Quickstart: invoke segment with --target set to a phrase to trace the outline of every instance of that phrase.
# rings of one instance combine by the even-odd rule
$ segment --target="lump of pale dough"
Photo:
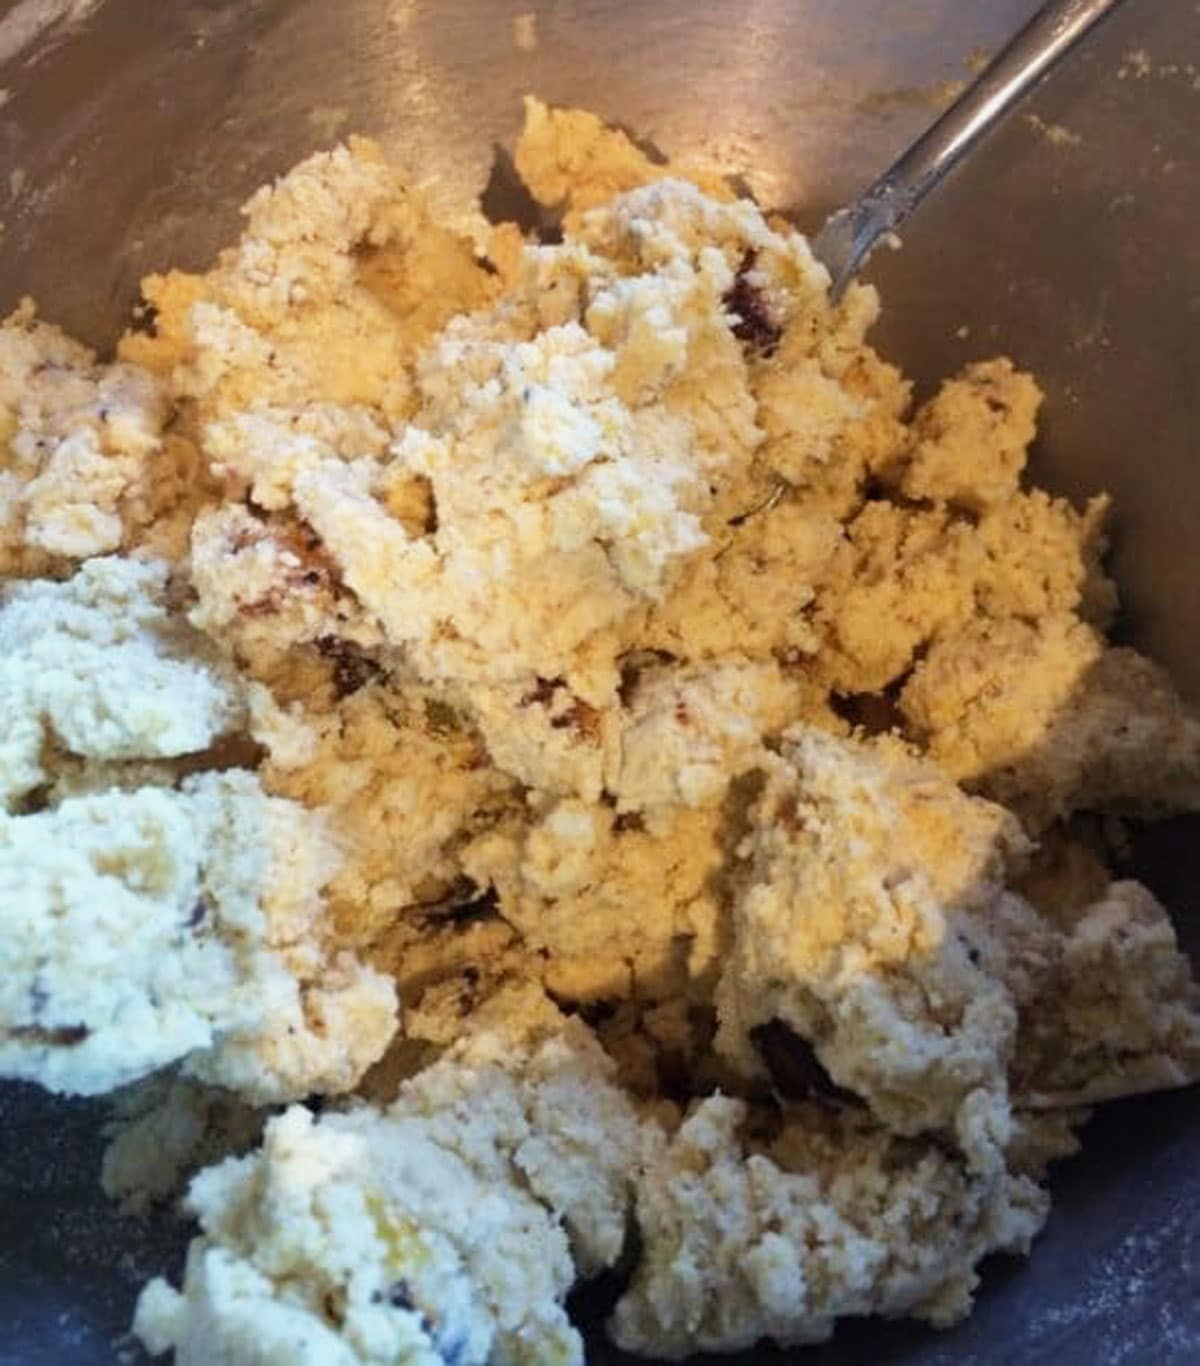
[[[618,813],[661,807],[700,807],[722,800],[731,780],[754,766],[763,754],[763,737],[776,734],[796,717],[793,693],[777,664],[753,664],[732,654],[723,663],[692,671],[675,668],[652,668],[639,672],[620,735],[618,756],[606,787],[615,799]]]
[[[511,688],[470,687],[466,709],[478,727],[492,761],[516,781],[547,795],[576,796],[593,803],[601,799],[606,774],[615,761],[614,751],[619,741],[619,717],[615,708],[597,709],[576,695],[562,679],[539,679],[528,689],[514,693]]]
[[[1004,501],[1016,493],[1029,446],[1035,434],[1035,421],[1042,395],[1033,379],[1004,358],[968,365],[959,378],[945,382],[936,396],[918,411],[911,429],[911,446],[904,458],[898,488],[906,498],[950,502],[969,511],[981,511]]]
[[[835,1084],[861,1096],[884,1123],[901,1133],[960,1128],[959,1141],[972,1150],[993,1140],[966,1129],[976,1123],[979,1094],[1006,1110],[1006,1070],[1018,1021],[1011,992],[988,968],[976,939],[994,932],[1007,915],[1032,920],[1035,914],[1005,890],[1006,874],[1026,856],[1026,841],[1015,819],[1002,808],[964,794],[931,766],[914,760],[893,743],[857,744],[800,726],[788,734],[784,757],[776,761],[752,816],[752,863],[733,911],[733,945],[716,994],[721,1021],[716,1046],[750,1074],[764,1071],[757,1045],[763,1028],[779,1020],[810,1044]]]
[[[846,540],[829,562],[812,611],[823,643],[818,668],[837,693],[877,692],[903,676],[923,649],[963,628],[975,616],[1034,620],[1077,610],[1101,626],[1111,618],[1116,594],[1098,564],[1106,543],[1101,532],[1108,500],[1095,498],[1082,513],[1036,489],[988,507],[976,525],[942,506],[916,509],[887,501],[869,501],[846,526]]]
[[[324,402],[302,421],[294,404],[260,402],[209,421],[204,440],[219,469],[269,510],[263,515],[233,503],[200,514],[193,533],[192,575],[200,600],[191,617],[273,687],[293,646],[343,640],[375,650],[374,624],[411,674],[444,691],[481,734],[494,765],[538,792],[596,801],[605,789],[632,807],[671,800],[670,784],[646,785],[647,717],[625,717],[618,696],[621,658],[693,565],[703,593],[705,564],[720,578],[706,630],[741,651],[741,611],[759,639],[744,642],[772,677],[771,649],[813,649],[818,641],[806,613],[812,589],[800,586],[789,604],[776,561],[802,559],[821,571],[842,533],[831,513],[808,524],[801,508],[763,514],[769,545],[751,527],[737,538],[746,553],[724,556],[725,544],[769,481],[752,467],[762,434],[730,289],[751,288],[768,296],[780,328],[804,337],[833,383],[845,382],[860,408],[877,372],[861,354],[862,309],[829,318],[822,275],[800,237],[774,232],[749,203],[719,204],[679,181],[660,179],[590,215],[579,242],[532,251],[512,297],[451,324],[416,363],[419,409],[386,454],[369,413]],[[822,710],[816,681],[806,680],[790,713],[771,703],[727,754],[729,735],[686,760],[703,778],[687,800],[715,800],[753,747],[751,731]],[[823,348],[809,333],[824,320],[841,340]],[[706,683],[696,679],[697,705],[706,714]]]
[[[190,1249],[182,1293],[155,1281],[143,1292],[135,1328],[152,1352],[173,1348],[182,1360],[338,1363],[583,1363],[582,1345],[561,1304],[576,1275],[613,1264],[622,1247],[629,1191],[653,1139],[609,1079],[611,1065],[581,1027],[521,1044],[506,1034],[481,1033],[408,1084],[386,1111],[366,1107],[317,1119],[298,1106],[268,1124],[261,1152],[207,1170],[194,1181],[188,1200],[204,1231]]]
[[[254,775],[234,771],[190,777],[179,790],[152,788],[66,799],[56,808],[25,816],[0,816],[0,902],[9,908],[0,933],[7,970],[0,985],[0,1075],[31,1080],[65,1094],[96,1094],[133,1081],[178,1060],[187,1074],[236,1091],[256,1104],[349,1088],[385,1047],[395,1027],[395,994],[389,981],[326,945],[322,893],[338,858],[318,818],[294,804],[264,796]]]
[[[865,405],[836,378],[825,374],[816,358],[801,355],[790,366],[782,363],[770,367],[757,379],[756,390],[768,443],[765,456],[775,470],[792,485],[807,489],[813,479],[809,466],[823,467],[835,459],[842,463],[849,457],[844,448],[845,434],[864,413]],[[863,472],[858,466],[850,472],[848,482],[856,484]]]
[[[463,853],[464,866],[478,885],[495,885],[505,919],[519,930],[529,949],[542,953],[544,981],[558,999],[581,1001],[625,998],[631,994],[652,999],[710,988],[717,955],[723,941],[722,912],[712,884],[726,857],[727,830],[722,808],[676,809],[644,823],[639,818],[615,831],[611,808],[588,811],[573,801],[552,805],[530,829],[500,827],[484,834]]]
[[[285,513],[258,517],[244,504],[228,503],[200,512],[191,531],[190,575],[197,599],[187,616],[192,625],[220,644],[256,677],[270,678],[294,647],[325,641],[357,647],[372,647],[382,640],[378,625],[344,585],[339,572],[312,526]]]
[[[717,556],[698,558],[690,564],[665,602],[655,605],[639,638],[644,647],[661,650],[692,663],[736,652],[756,660],[814,655],[821,643],[811,623],[816,586],[826,578],[831,559],[845,535],[840,522],[825,507],[812,508],[806,500],[788,498],[756,511],[725,531]]]
[[[237,685],[205,655],[200,638],[169,611],[166,600],[167,566],[107,556],[85,562],[68,582],[38,581],[10,584],[0,596],[0,711],[5,719],[0,745],[0,803],[10,806],[48,780],[47,751],[52,744],[90,761],[124,761],[175,757],[203,750],[242,719]]]
[[[230,413],[204,427],[204,447],[216,476],[241,481],[251,501],[262,510],[277,511],[287,508],[298,473],[327,459],[382,459],[392,437],[367,406],[312,403],[287,407],[259,406]]]
[[[1073,917],[1074,922],[1063,935],[1053,975],[1032,1010],[1022,1016],[1012,1086],[1019,1103],[1036,1108],[1087,1105],[1140,1092],[1184,1085],[1200,1078],[1200,991],[1186,956],[1181,952],[1167,911],[1144,886],[1132,881],[1113,882],[1099,898]]]
[[[1025,1252],[1045,1219],[1049,1200],[1033,1181],[1003,1171],[974,1175],[942,1150],[900,1138],[853,1111],[800,1110],[768,1152],[753,1152],[738,1133],[747,1112],[739,1101],[715,1096],[700,1103],[637,1184],[636,1220],[643,1250],[632,1281],[616,1308],[609,1330],[620,1347],[656,1358],[681,1359],[697,1350],[737,1352],[766,1337],[784,1346],[825,1341],[838,1317],[876,1313],[914,1316],[945,1326],[970,1311],[979,1260],[992,1251]]]
[[[862,288],[857,305],[851,298],[839,315],[821,317],[820,305],[803,308],[784,333],[778,355],[756,367],[753,379],[759,419],[767,438],[761,453],[763,461],[799,492],[807,509],[822,509],[844,520],[860,506],[867,477],[884,472],[899,458],[908,437],[902,419],[910,400],[910,385],[895,368],[882,361],[864,340],[864,332],[879,310],[875,293]]]
[[[1151,816],[1200,808],[1200,721],[1191,715],[1162,670],[1132,649],[1107,647],[1097,631],[1070,616],[1056,615],[1031,624],[1019,619],[972,621],[958,633],[935,642],[903,689],[899,706],[914,736],[949,774],[1017,810],[1031,829],[1038,830],[1081,809]]]
[[[1040,877],[1041,914],[1008,884],[1023,874],[1029,845],[1007,810],[963,793],[933,766],[906,756],[892,740],[856,743],[798,727],[751,814],[750,864],[734,900],[732,942],[717,994],[721,1022],[716,1045],[747,1073],[766,1073],[778,1090],[798,1078],[802,1094],[857,1096],[894,1132],[951,1131],[974,1167],[987,1168],[1011,1130],[1010,1105],[1064,1108],[1193,1080],[1200,1072],[1200,995],[1164,910],[1145,888],[1072,863],[1060,877]]]
[[[0,325],[0,572],[10,577],[44,573],[59,564],[117,550],[126,541],[151,479],[153,462],[163,448],[163,430],[170,408],[163,386],[147,372],[126,364],[99,365],[92,353],[36,317],[32,302],[26,301]]]
[[[365,945],[407,913],[413,903],[437,900],[462,872],[454,848],[506,809],[512,800],[510,783],[488,763],[478,738],[452,710],[380,682],[370,682],[343,697],[333,710],[310,719],[311,753],[298,762],[280,763],[274,755],[262,771],[267,790],[321,810],[345,854],[325,893],[340,943]]]
[[[394,448],[394,461],[408,474],[429,480],[437,526],[425,536],[410,536],[380,500],[380,482],[392,473],[328,463],[297,480],[297,504],[340,567],[345,581],[427,680],[531,687],[536,677],[568,676],[591,636],[611,626],[641,602],[662,596],[672,562],[705,544],[691,505],[704,497],[702,471],[690,466],[686,427],[645,432],[607,388],[613,358],[574,323],[551,329],[529,344],[486,341],[486,320],[456,322],[426,359],[430,387],[456,376],[455,407],[445,432],[410,429]],[[469,346],[475,359],[464,369],[457,355]],[[440,399],[431,387],[429,417],[434,420]]]

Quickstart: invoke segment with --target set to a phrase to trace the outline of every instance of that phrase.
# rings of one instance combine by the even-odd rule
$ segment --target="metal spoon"
[[[1003,49],[971,85],[890,168],[851,205],[832,213],[811,243],[815,255],[828,268],[832,279],[831,296],[836,302],[881,238],[895,230],[958,162],[1051,67],[1122,0],[1049,0]]]

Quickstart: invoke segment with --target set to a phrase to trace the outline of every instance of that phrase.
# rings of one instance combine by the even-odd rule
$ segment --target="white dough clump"
[[[886,1125],[902,1135],[940,1129],[954,1132],[976,1161],[986,1161],[995,1107],[1004,1103],[1006,1067],[1017,1028],[1016,1004],[987,949],[1012,925],[1020,937],[1037,937],[1036,916],[1004,888],[1012,870],[1019,870],[1027,846],[1017,821],[1004,809],[967,796],[935,770],[886,742],[870,748],[804,729],[790,734],[753,814],[753,861],[746,888],[735,905],[733,951],[717,992],[721,1026],[717,1041],[745,1070],[764,1066],[755,1049],[755,1031],[777,1019],[808,1042],[835,1083],[861,1096]]]
[[[395,1028],[395,992],[389,980],[324,942],[322,891],[338,860],[318,817],[291,803],[265,796],[253,774],[233,772],[186,778],[179,791],[150,787],[67,799],[51,810],[0,818],[0,902],[8,909],[0,933],[7,971],[0,986],[0,1071],[73,1095],[106,1092],[178,1061],[189,1075],[234,1089],[255,1104],[350,1088],[385,1048]]]
[[[153,1351],[174,1347],[177,1361],[312,1363],[583,1363],[583,1347],[561,1304],[576,1275],[611,1267],[621,1252],[630,1185],[651,1154],[657,1131],[643,1129],[626,1097],[611,1082],[612,1065],[582,1027],[559,1020],[562,1032],[523,1042],[504,1031],[476,1034],[411,1082],[385,1111],[363,1108],[317,1118],[297,1106],[268,1123],[261,1152],[208,1169],[193,1184],[187,1200],[204,1230],[190,1250],[182,1293],[157,1280],[142,1293],[136,1329]]]
[[[0,804],[10,807],[48,779],[47,749],[55,745],[82,759],[108,762],[173,758],[202,751],[240,721],[242,705],[236,680],[212,665],[211,650],[169,610],[166,601],[166,564],[107,557],[87,560],[67,582],[39,580],[13,584],[0,591],[0,709],[6,721],[0,744]]]
[[[752,815],[751,866],[734,907],[733,949],[716,993],[721,1021],[716,1044],[748,1071],[772,1068],[765,1030],[782,1025],[817,1059],[817,1080],[851,1092],[897,1135],[933,1132],[951,1136],[974,1168],[989,1170],[1011,1137],[1011,1100],[1027,1105],[1074,1105],[1200,1078],[1200,995],[1162,905],[1139,883],[1114,882],[1062,924],[1044,915],[1009,885],[1024,871],[1031,847],[1006,809],[964,793],[929,762],[910,757],[892,739],[865,745],[798,728],[790,734]]]
[[[0,1074],[86,1095],[120,1088],[102,1180],[130,1208],[169,1199],[194,1173],[187,1206],[201,1223],[179,1290],[153,1281],[137,1313],[141,1340],[185,1363],[579,1363],[585,1348],[564,1307],[573,1283],[606,1269],[628,1279],[609,1331],[626,1348],[657,1357],[826,1339],[841,1316],[909,1314],[942,1326],[968,1312],[984,1256],[1028,1249],[1048,1210],[1043,1178],[1099,1101],[1200,1079],[1200,1000],[1166,911],[1145,886],[1112,877],[1102,850],[1113,820],[1200,811],[1200,724],[1157,665],[1105,637],[1118,601],[1105,569],[1107,497],[1076,506],[1027,482],[1042,393],[1004,358],[974,362],[915,407],[910,382],[868,344],[880,300],[859,284],[836,303],[805,239],[712,176],[652,161],[593,115],[529,102],[514,164],[563,240],[533,244],[509,223],[469,241],[437,223],[420,195],[363,139],[312,156],[249,200],[242,234],[207,271],[148,277],[139,325],[103,363],[22,306],[0,330],[0,948]]]
[[[629,1289],[616,1307],[612,1336],[625,1350],[676,1360],[699,1350],[741,1351],[767,1336],[784,1346],[824,1342],[839,1317],[864,1314],[911,1315],[939,1324],[952,1322],[968,1310],[977,1281],[976,1264],[988,1252],[1026,1253],[1048,1212],[1048,1197],[1032,1178],[1007,1172],[971,1173],[951,1154],[898,1137],[854,1112],[801,1108],[766,1151],[754,1151],[740,1136],[747,1108],[737,1100],[714,1096],[698,1105],[637,1185],[637,1215],[644,1251]]]
[[[151,464],[162,450],[170,400],[159,380],[138,367],[121,363],[102,366],[90,351],[39,319],[28,299],[0,325],[0,573],[19,577],[44,573],[64,563],[119,550],[145,514]]]

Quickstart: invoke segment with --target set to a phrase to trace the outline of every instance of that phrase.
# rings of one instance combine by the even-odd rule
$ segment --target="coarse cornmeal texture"
[[[704,1349],[738,1350],[769,1336],[784,1346],[824,1341],[841,1315],[910,1314],[938,1323],[950,1323],[967,1311],[976,1282],[974,1266],[989,1251],[1026,1252],[1045,1218],[1049,1199],[1033,1177],[1003,1168],[976,1174],[936,1146],[913,1142],[877,1125],[853,1109],[796,1104],[783,1130],[768,1141],[744,1142],[745,1103],[718,1095],[699,1102],[637,1185],[637,1219],[645,1247],[630,1287],[614,1311],[613,1336],[627,1350],[676,1359]]]
[[[69,580],[13,582],[0,593],[0,700],[6,718],[0,772],[0,900],[7,907],[0,934],[7,971],[0,989],[0,1071],[76,1095],[105,1092],[179,1061],[188,1074],[233,1088],[256,1103],[349,1088],[386,1047],[395,1026],[395,986],[331,938],[323,892],[342,860],[323,813],[265,793],[256,774],[237,767],[218,773],[221,737],[248,724],[248,703],[233,672],[167,602],[168,567],[160,561],[100,557],[86,560]]]
[[[1047,1214],[1046,1165],[1069,1151],[1092,1103],[1200,1078],[1198,992],[1165,910],[1144,886],[1112,877],[1087,823],[1200,808],[1200,727],[1155,664],[1105,639],[1117,598],[1104,569],[1106,498],[1078,509],[1023,480],[1041,397],[1035,381],[1003,358],[970,364],[924,403],[865,339],[879,309],[873,289],[855,285],[836,306],[805,240],[710,178],[659,162],[591,115],[530,102],[515,165],[563,241],[527,244],[509,224],[475,244],[445,229],[370,142],[314,155],[248,203],[244,233],[206,273],[150,276],[140,325],[104,364],[22,306],[0,329],[0,702],[0,874],[13,970],[0,989],[0,1071],[74,1093],[118,1088],[105,1188],[135,1209],[167,1197],[200,1164],[187,1201],[201,1224],[179,1290],[153,1281],[136,1319],[144,1343],[183,1362],[574,1362],[584,1350],[563,1306],[574,1281],[608,1269],[628,1278],[610,1329],[624,1347],[655,1357],[826,1338],[841,1315],[910,1314],[942,1326],[968,1312],[983,1256],[1027,1249]]]
[[[106,765],[111,775],[122,762],[164,760],[204,751],[225,734],[241,727],[243,702],[236,682],[205,640],[169,611],[166,600],[168,571],[163,562],[101,557],[87,560],[70,579],[62,582],[38,580],[8,584],[0,597],[0,705],[6,725],[0,745],[0,802],[10,810],[54,777],[54,753],[63,751],[94,766]]]
[[[502,1028],[480,1028],[405,1086],[386,1110],[363,1107],[317,1119],[299,1106],[268,1122],[261,1152],[210,1168],[196,1179],[187,1198],[204,1231],[189,1253],[182,1295],[158,1280],[146,1288],[138,1308],[137,1333],[155,1350],[173,1347],[179,1361],[266,1362],[583,1363],[583,1347],[561,1304],[576,1275],[612,1266],[622,1250],[630,1186],[660,1140],[657,1130],[640,1122],[629,1099],[611,1081],[612,1064],[581,1024],[548,1015],[550,1023],[519,1044]]]
[[[1077,1104],[1185,1081],[1200,1073],[1200,997],[1162,906],[1137,882],[1105,882],[1083,905],[1044,916],[1016,888],[1032,850],[1015,817],[1001,806],[967,794],[928,761],[912,757],[891,737],[849,743],[803,726],[786,733],[782,755],[769,760],[767,785],[751,813],[750,872],[734,900],[732,945],[717,990],[720,1025],[715,1043],[747,1072],[780,1064],[767,1039],[776,1038],[785,1068],[789,1048],[810,1051],[808,1089],[850,1093],[896,1134],[951,1133],[970,1167],[989,1170],[1010,1136],[1013,1105]]]
[[[183,484],[195,476],[195,453],[188,443],[166,432],[173,404],[162,381],[135,364],[100,364],[93,353],[38,317],[28,298],[0,326],[0,574],[7,578],[61,573],[79,560],[129,547],[144,539],[147,523],[156,518],[160,522],[156,535],[178,545],[179,537],[171,512],[184,494]]]

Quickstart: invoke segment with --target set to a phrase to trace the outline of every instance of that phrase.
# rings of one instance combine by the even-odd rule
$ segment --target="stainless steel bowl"
[[[1034,9],[1029,0],[515,0],[0,0],[0,307],[32,292],[48,315],[99,346],[115,338],[146,269],[201,264],[236,230],[238,204],[255,186],[345,130],[370,131],[460,220],[481,191],[502,207],[506,188],[495,153],[516,135],[523,91],[592,108],[670,153],[684,151],[743,179],[764,204],[788,208],[809,228],[891,159],[977,61]],[[882,253],[871,267],[889,305],[877,338],[925,385],[970,359],[1004,350],[1038,373],[1049,393],[1036,473],[1049,486],[1076,496],[1107,487],[1117,503],[1116,572],[1124,592],[1123,633],[1167,664],[1193,700],[1200,700],[1200,582],[1191,559],[1200,531],[1200,8],[1186,0],[1139,0],[1126,6],[911,224],[901,253]],[[1030,1262],[992,1264],[974,1318],[944,1335],[909,1325],[849,1324],[808,1362],[1200,1362],[1200,1092],[1155,1097],[1109,1108],[1088,1130],[1084,1154],[1057,1172],[1055,1213]],[[139,1282],[179,1259],[180,1232],[167,1218],[131,1222],[107,1208],[96,1186],[98,1109],[0,1088],[0,1363],[94,1363],[114,1360]],[[1200,885],[1197,826],[1178,821],[1137,837],[1135,866],[1178,913],[1186,942]],[[622,1360],[596,1338],[594,1361]],[[755,1362],[794,1360],[797,1355],[761,1351]],[[581,1312],[599,1316],[595,1293]]]

